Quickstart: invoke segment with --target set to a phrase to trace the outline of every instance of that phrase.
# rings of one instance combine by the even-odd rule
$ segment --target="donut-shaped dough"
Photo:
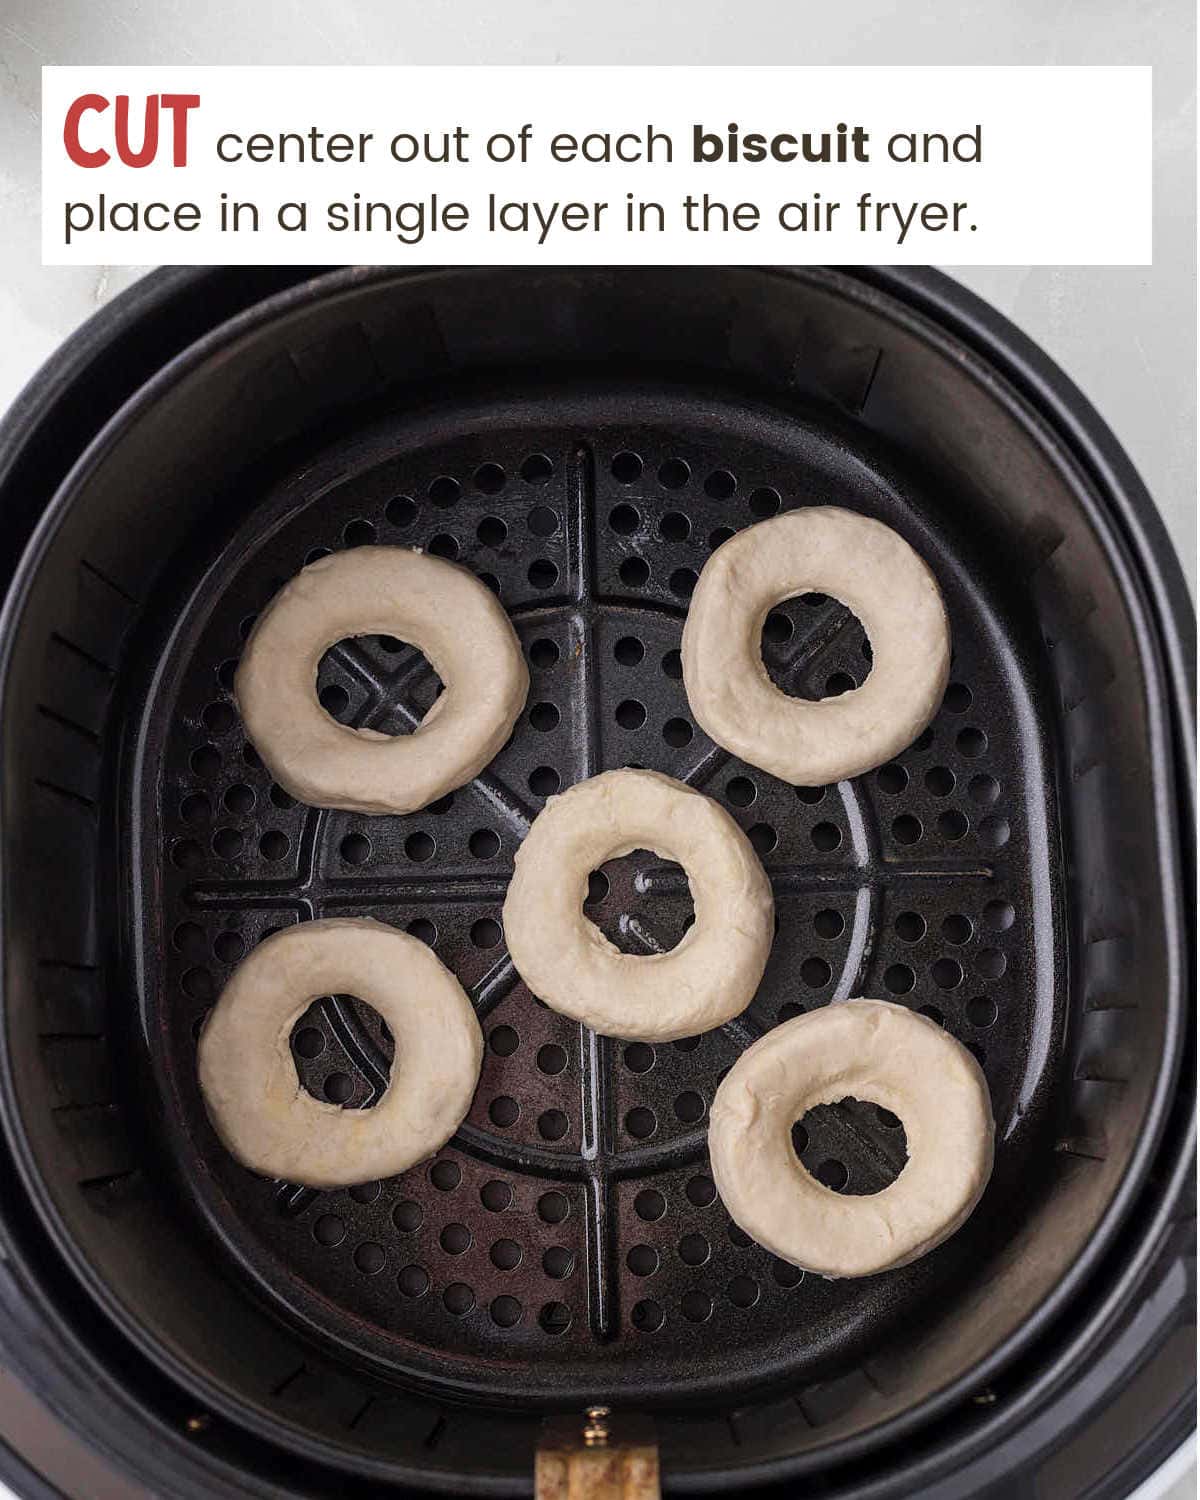
[[[298,923],[262,941],[236,969],[207,1020],[199,1040],[199,1080],[210,1119],[229,1152],[252,1171],[321,1189],[397,1175],[442,1147],[467,1114],[478,1083],[483,1049],[481,1029],[463,989],[425,943],[376,921],[365,919],[331,919]],[[291,1029],[315,998],[349,992],[373,1006],[394,1034],[395,1055],[388,1087],[372,1109],[347,1109],[316,1099],[301,1086],[290,1047]]]
[[[504,933],[514,965],[531,990],[549,1006],[606,1035],[655,1042],[682,1038],[719,1026],[742,1011],[756,992],[773,938],[773,898],[767,878],[748,839],[720,805],[669,777],[649,771],[626,769],[603,773],[549,799],[519,849],[503,912]],[[624,954],[583,913],[589,873],[609,859],[646,848],[683,866],[693,900],[695,920],[674,949],[660,954]]]
[[[501,605],[485,585],[465,569],[438,557],[399,547],[367,546],[327,556],[304,568],[270,603],[252,631],[236,675],[235,694],[249,737],[277,782],[296,799],[315,806],[371,813],[406,813],[418,810],[475,777],[505,743],[526,700],[530,680],[517,637]],[[344,638],[386,633],[420,649],[443,682],[444,690],[412,734],[391,736],[338,723],[320,705],[315,688],[319,663],[326,649]]]
[[[835,507],[811,507],[786,513],[743,530],[724,543],[706,562],[692,596],[682,638],[683,680],[696,721],[714,741],[743,760],[795,785],[824,785],[874,769],[907,747],[931,721],[945,691],[950,657],[949,625],[939,589],[929,568],[901,536],[876,520]],[[853,610],[865,628],[874,655],[863,686],[817,703],[787,696],[772,683],[762,659],[761,634],[766,615],[781,602],[811,590],[832,596]]]
[[[898,1267],[922,1256],[956,1231],[974,1209],[989,1179],[993,1161],[994,1126],[986,1080],[973,1055],[931,1020],[890,1002],[859,998],[829,1005],[779,1025],[744,1052],[718,1089],[710,1112],[709,1147],[714,1180],[731,1217],[747,1234],[785,1260],[828,1278],[859,1277]],[[906,1129],[908,1160],[895,1181],[874,1195],[842,1195],[821,1184],[797,1159],[791,1141],[792,1125],[812,1107],[851,1097],[873,1102],[897,1114]]]

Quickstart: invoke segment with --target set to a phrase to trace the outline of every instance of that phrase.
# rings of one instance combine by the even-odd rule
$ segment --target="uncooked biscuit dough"
[[[706,562],[692,597],[682,639],[683,680],[695,719],[713,740],[745,761],[795,785],[824,785],[871,770],[906,748],[929,723],[941,702],[949,672],[950,636],[945,607],[932,572],[905,540],[881,522],[836,507],[812,507],[788,512],[741,531],[723,544]],[[866,630],[874,658],[863,686],[817,703],[790,697],[773,685],[762,659],[761,634],[767,614],[781,602],[809,591],[823,592],[853,609]]]
[[[268,605],[250,636],[236,676],[235,694],[249,737],[277,782],[295,798],[310,805],[369,813],[407,813],[420,809],[475,777],[504,745],[527,698],[529,676],[514,629],[493,593],[467,570],[440,558],[400,547],[366,546],[325,557],[303,569]],[[388,634],[420,649],[442,681],[445,689],[412,734],[392,736],[341,724],[324,711],[315,692],[319,662],[327,649],[347,637]]]
[[[859,1277],[908,1264],[941,1243],[962,1225],[981,1197],[993,1167],[994,1126],[986,1080],[973,1055],[931,1020],[890,1002],[859,999],[828,1005],[775,1027],[744,1053],[720,1085],[710,1111],[709,1146],[713,1176],[723,1202],[736,1223],[762,1245],[790,1263],[829,1278]],[[791,1128],[811,1107],[849,1097],[875,1102],[899,1116],[905,1128],[909,1158],[895,1182],[873,1195],[841,1195],[823,1185],[802,1166],[792,1147]]]
[[[237,967],[205,1024],[198,1045],[199,1080],[210,1119],[226,1147],[245,1166],[265,1175],[322,1189],[394,1176],[434,1153],[452,1136],[469,1109],[480,1075],[483,1041],[478,1021],[461,986],[424,942],[370,919],[331,919],[300,923],[267,938]],[[349,992],[373,1006],[394,1034],[395,1054],[388,1086],[373,1108],[349,1110],[314,1098],[300,1084],[290,1046],[292,1028],[315,998]]]
[[[549,800],[519,849],[503,912],[505,934],[512,961],[531,990],[546,1004],[604,1034],[628,1039],[660,1042],[690,1036],[720,1025],[742,1011],[756,992],[773,938],[773,898],[767,878],[746,836],[719,804],[669,777],[649,771],[626,769],[602,773]],[[606,861],[644,847],[684,866],[696,918],[674,950],[659,954],[624,954],[582,912],[590,873]]]

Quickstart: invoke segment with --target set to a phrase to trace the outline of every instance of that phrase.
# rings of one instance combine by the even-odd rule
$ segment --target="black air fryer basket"
[[[529,1494],[542,1420],[599,1404],[652,1419],[669,1492],[765,1489],[830,1496],[1014,1494],[1040,1464],[1039,1494],[1077,1495],[1144,1467],[1186,1429],[1191,1293],[1185,1270],[1193,1063],[1190,608],[1158,519],[1127,462],[1077,393],[1009,328],[939,277],[859,270],[360,270],[159,274],[77,338],[11,415],[0,454],[11,582],[2,624],[3,1346],[6,1360],[85,1441],[161,1495]],[[854,994],[895,999],[937,1019],[981,1061],[997,1118],[996,1173],[961,1232],[916,1265],[862,1281],[828,1282],[778,1262],[730,1223],[708,1173],[704,1132],[714,1090],[743,1047],[784,1018]],[[513,739],[478,780],[412,817],[367,818],[297,806],[247,744],[230,690],[255,614],[307,560],[374,542],[420,546],[464,563],[500,595],[527,652],[533,686]],[[207,1122],[194,1073],[197,1030],[238,959],[269,932],[312,917],[369,914],[427,940],[468,989],[489,1044],[473,1111],[445,1151],[399,1178],[326,1193],[254,1177],[227,1156]],[[951,613],[954,655],[946,698],[931,727],[895,762],[838,787],[791,787],[728,756],[691,719],[679,674],[680,627],[702,563],[737,528],[812,502],[844,505],[894,526],[934,568]],[[774,886],[779,929],[761,989],[744,1016],[711,1034],[657,1047],[598,1038],[543,1006],[511,968],[498,919],[515,850],[549,794],[622,764],[665,770],[723,802],[758,849]],[[387,636],[335,646],[320,669],[321,702],[341,721],[401,733],[428,709],[439,684],[422,656]],[[838,602],[808,593],[768,617],[763,654],[781,687],[812,698],[850,689],[870,670],[870,642]],[[387,1084],[392,1037],[354,996],[317,1001],[292,1035],[299,1076],[317,1096],[368,1108]],[[832,1188],[875,1192],[904,1164],[903,1125],[866,1102],[813,1111],[794,1134],[801,1160]],[[637,852],[592,877],[587,913],[627,951],[672,947],[690,917],[681,871]],[[1125,1422],[1137,1460],[1094,1437]],[[1131,1387],[1143,1393],[1136,1419],[1115,1415]]]

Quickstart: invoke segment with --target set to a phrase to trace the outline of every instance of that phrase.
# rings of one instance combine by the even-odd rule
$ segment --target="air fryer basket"
[[[668,1488],[701,1489],[776,1475],[833,1475],[972,1396],[986,1407],[994,1379],[1080,1291],[1141,1190],[1174,1094],[1190,980],[1181,900],[1170,679],[1130,550],[1068,447],[985,362],[881,290],[835,271],[333,272],[267,300],[200,339],[126,402],[68,476],[27,555],[4,622],[4,1122],[27,1192],[86,1296],[193,1402],[199,1442],[211,1425],[314,1460],[302,1494],[349,1475],[434,1489],[527,1491],[540,1417],[598,1401],[655,1415]],[[781,1018],[853,994],[882,994],[934,1014],[979,1056],[991,1085],[999,1142],[994,1181],[967,1227],[923,1262],[864,1282],[828,1283],[776,1262],[729,1223],[705,1170],[705,1110],[738,1050]],[[532,664],[530,702],[510,743],[479,780],[413,817],[373,819],[301,808],[273,784],[244,738],[229,689],[253,616],[306,559],[369,542],[419,545],[463,561],[500,593]],[[263,1181],[240,1169],[216,1143],[195,1085],[195,1034],[233,963],[267,932],[300,919],[367,913],[423,936],[467,986],[490,1043],[473,1112],[446,1151],[400,1178],[331,1194]],[[934,567],[951,611],[955,654],[945,702],[929,731],[891,766],[835,788],[791,788],[727,756],[692,724],[677,667],[680,627],[696,572],[727,534],[783,507],[841,503],[894,525]],[[548,794],[596,771],[628,763],[669,771],[724,801],[759,849],[775,888],[779,929],[764,983],[746,1014],[717,1033],[656,1049],[594,1037],[544,1007],[520,982],[504,952],[498,914],[515,847]],[[426,710],[438,685],[421,656],[385,637],[335,647],[321,668],[322,701],[346,722],[402,731]],[[392,1042],[372,1011],[344,995],[317,1002],[292,1039],[305,1086],[350,1107],[369,1107],[386,1081]],[[842,606],[809,594],[771,616],[764,652],[777,682],[809,697],[847,689],[869,671],[869,643]],[[635,853],[595,879],[588,912],[623,947],[670,947],[689,916],[679,870]],[[804,1162],[843,1191],[875,1191],[904,1161],[898,1124],[866,1103],[819,1111],[796,1136]]]

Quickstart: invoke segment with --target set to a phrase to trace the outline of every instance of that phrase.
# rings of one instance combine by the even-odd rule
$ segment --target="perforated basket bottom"
[[[664,392],[598,393],[568,399],[535,397],[385,421],[307,467],[254,507],[186,609],[150,707],[161,737],[158,787],[147,789],[146,890],[161,885],[162,904],[142,933],[147,1018],[181,1172],[226,1250],[283,1311],[326,1344],[379,1371],[497,1399],[554,1404],[615,1394],[653,1401],[853,1368],[900,1322],[934,1323],[950,1286],[977,1279],[1019,1206],[1023,1156],[1037,1139],[1029,1111],[1044,1068],[1053,948],[1035,929],[1032,884],[1045,876],[1044,844],[1024,795],[1036,753],[1026,692],[984,586],[966,573],[928,504],[915,504],[829,436],[796,420]],[[996,1177],[972,1225],[916,1267],[859,1282],[829,1283],[777,1261],[729,1222],[708,1175],[704,1129],[714,1090],[742,1047],[783,1018],[859,993],[895,999],[937,1018],[981,1059],[991,1087],[1001,1141]],[[303,564],[330,549],[376,542],[415,545],[461,561],[500,592],[531,662],[531,696],[513,738],[482,777],[413,817],[369,818],[302,808],[273,784],[245,739],[229,688],[254,615]],[[469,990],[488,1043],[470,1118],[439,1157],[395,1179],[327,1193],[263,1180],[238,1167],[212,1135],[195,1080],[195,1035],[234,964],[267,933],[299,920],[350,913],[374,916],[424,938]],[[895,763],[838,787],[791,787],[728,756],[693,725],[677,658],[688,594],[707,556],[734,531],[783,509],[816,502],[847,505],[897,526],[930,562],[946,595],[955,639],[951,683],[934,725]],[[548,794],[604,769],[633,764],[668,772],[718,798],[750,836],[774,884],[778,930],[765,978],[747,1013],[715,1033],[658,1047],[601,1039],[545,1008],[521,983],[505,953],[499,915],[514,852]],[[390,638],[365,638],[333,648],[320,671],[321,701],[343,722],[402,732],[427,709],[438,687],[424,659]],[[374,1013],[350,996],[318,1000],[292,1037],[299,1074],[312,1093],[352,1107],[370,1106],[387,1082],[392,1041]],[[837,602],[809,593],[776,610],[766,624],[766,660],[778,683],[814,698],[862,682],[870,663],[861,627]],[[635,853],[595,878],[586,911],[622,947],[669,948],[682,934],[691,906],[679,869]],[[869,1102],[815,1111],[795,1134],[803,1162],[832,1186],[863,1193],[888,1182],[905,1159],[902,1130]]]

